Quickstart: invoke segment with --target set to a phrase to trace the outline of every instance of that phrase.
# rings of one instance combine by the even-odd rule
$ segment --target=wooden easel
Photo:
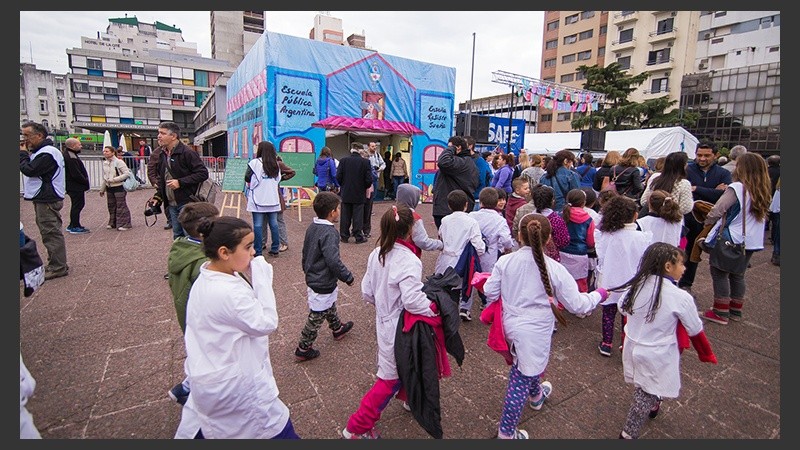
[[[224,193],[224,197],[221,210],[220,211],[220,215],[224,215],[226,209],[231,209],[235,210],[236,217],[240,218],[241,201],[244,196],[241,191],[221,191]]]

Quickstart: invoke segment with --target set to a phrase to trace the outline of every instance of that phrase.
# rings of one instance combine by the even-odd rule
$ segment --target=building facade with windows
[[[158,124],[163,121],[175,121],[181,128],[183,141],[189,145],[195,136],[194,116],[220,76],[231,69],[227,61],[202,57],[197,52],[195,43],[184,42],[180,29],[158,22],[151,24],[138,21],[136,17],[110,18],[106,33],[97,32],[97,38],[82,37],[81,48],[67,49],[70,71],[72,112],[74,117],[73,125],[76,131],[86,130],[100,133],[109,130],[115,143],[118,133],[132,134],[147,140],[150,145],[155,145]]]
[[[540,78],[547,82],[557,83],[577,89],[582,89],[585,82],[585,74],[576,69],[582,65],[590,66],[595,65],[604,66],[608,59],[606,53],[609,15],[609,11],[545,11],[544,22],[541,74]],[[572,131],[571,120],[584,112],[556,111],[540,107],[536,132],[551,132]]]
[[[48,70],[41,70],[36,68],[35,64],[25,63],[20,63],[20,123],[27,120],[31,120],[43,124],[52,135],[64,135],[75,132],[72,126],[72,111],[69,93],[69,81],[66,74],[55,74]]]

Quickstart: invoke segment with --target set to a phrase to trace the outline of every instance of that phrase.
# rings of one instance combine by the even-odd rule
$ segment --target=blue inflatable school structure
[[[372,51],[300,38],[266,31],[258,40],[235,71],[227,85],[228,157],[252,158],[258,141],[267,140],[275,144],[279,154],[288,152],[297,153],[293,158],[307,158],[313,163],[326,143],[326,134],[351,131],[383,136],[401,136],[410,140],[410,182],[422,188],[425,198],[429,195],[438,157],[453,132],[455,68],[422,62]]]

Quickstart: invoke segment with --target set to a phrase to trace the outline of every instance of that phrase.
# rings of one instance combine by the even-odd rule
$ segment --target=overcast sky
[[[474,31],[475,37],[474,76],[472,94],[473,99],[510,92],[510,87],[492,81],[492,72],[501,70],[535,78],[540,77],[543,17],[543,11],[383,11],[373,12],[351,11],[330,11],[331,16],[341,19],[345,38],[353,33],[365,35],[367,46],[382,53],[456,68],[455,103],[469,101]],[[180,28],[185,41],[195,43],[201,56],[210,57],[210,12],[204,11],[20,11],[20,62],[33,62],[38,68],[62,74],[69,72],[65,49],[79,48],[82,36],[93,37],[107,29],[109,18],[136,17],[144,23],[160,22]],[[268,31],[307,38],[317,11],[266,11],[266,27]]]

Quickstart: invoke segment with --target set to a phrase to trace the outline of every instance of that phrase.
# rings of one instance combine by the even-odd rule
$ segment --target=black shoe
[[[298,347],[295,351],[296,362],[301,362],[310,360],[320,356],[320,352],[312,347],[308,348],[307,350],[303,351]]]
[[[659,397],[657,404],[650,410],[649,414],[649,418],[652,419],[656,418],[658,414],[660,409],[660,405],[662,401]]]
[[[268,254],[269,255],[273,257],[277,257],[279,256],[279,252],[275,252],[269,251]]]
[[[341,340],[345,335],[347,333],[351,330],[354,324],[351,320],[346,323],[342,324],[338,331],[333,331],[333,336],[335,340]]]
[[[172,229],[172,225],[168,223],[164,226],[164,230],[168,230]]]
[[[349,242],[349,238],[340,238],[340,241],[343,243],[347,243]]]
[[[169,273],[165,273],[167,274],[164,274],[163,278],[166,280],[170,279],[169,278]]]
[[[168,396],[174,401],[181,405],[185,405],[185,404],[188,399],[190,392],[182,383],[177,383],[173,388],[168,391]]]
[[[364,243],[368,241],[366,238],[362,237],[358,238],[356,238],[355,241],[356,244]]]

